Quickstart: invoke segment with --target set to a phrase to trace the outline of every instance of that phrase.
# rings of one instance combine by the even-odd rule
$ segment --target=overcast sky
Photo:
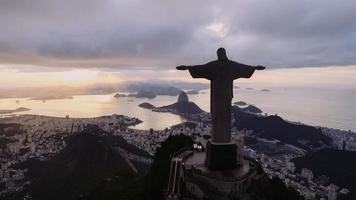
[[[0,0],[0,64],[25,71],[58,71],[70,68],[94,68],[103,71],[114,71],[124,69],[169,69],[180,64],[201,64],[216,58],[216,49],[221,46],[227,49],[228,57],[242,63],[254,65],[260,64],[274,68],[314,67],[356,65],[356,0],[271,0],[203,1],[181,0],[177,1],[163,0]]]

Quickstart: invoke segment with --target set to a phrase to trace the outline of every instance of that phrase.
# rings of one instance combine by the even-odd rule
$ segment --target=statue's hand
[[[255,70],[264,70],[266,67],[259,65],[255,67]]]
[[[176,69],[179,70],[187,70],[188,68],[188,66],[180,65],[182,66],[177,66]]]

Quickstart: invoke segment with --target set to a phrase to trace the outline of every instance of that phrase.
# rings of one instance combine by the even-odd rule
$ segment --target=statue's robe
[[[212,143],[231,143],[231,101],[233,97],[233,80],[240,78],[250,78],[253,74],[255,70],[254,67],[238,63],[233,61],[227,60],[217,60],[208,63],[204,65],[190,66],[188,68],[190,73],[193,78],[203,78],[207,79],[211,81],[211,105],[210,105],[212,120]]]

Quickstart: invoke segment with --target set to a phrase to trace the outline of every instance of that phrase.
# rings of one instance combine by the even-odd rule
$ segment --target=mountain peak
[[[179,94],[178,101],[179,102],[189,102],[189,99],[187,94],[183,91]]]

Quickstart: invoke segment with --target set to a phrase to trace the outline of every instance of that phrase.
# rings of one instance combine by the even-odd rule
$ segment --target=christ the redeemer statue
[[[211,101],[210,105],[212,120],[212,137],[211,144],[231,144],[231,101],[233,97],[233,80],[240,78],[250,78],[253,74],[255,70],[262,70],[266,68],[262,66],[251,66],[232,61],[227,58],[225,49],[220,47],[217,51],[218,59],[203,65],[189,66],[178,66],[177,70],[188,70],[193,78],[204,78],[211,81]]]

